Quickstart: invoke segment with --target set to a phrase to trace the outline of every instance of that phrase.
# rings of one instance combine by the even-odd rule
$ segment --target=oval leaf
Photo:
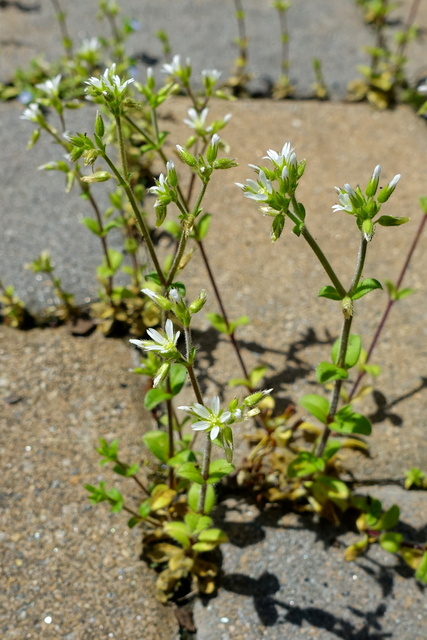
[[[142,437],[143,442],[153,455],[158,458],[162,462],[167,462],[168,459],[169,445],[168,435],[164,432],[155,430],[147,433]]]
[[[348,372],[343,368],[341,368],[334,364],[326,362],[321,362],[316,369],[316,377],[319,383],[324,384],[331,381],[339,379],[344,379],[348,378]]]
[[[316,394],[307,394],[300,399],[299,404],[308,411],[321,422],[325,424],[327,423],[327,420],[330,406],[328,400],[325,398]]]
[[[377,280],[373,278],[368,278],[359,283],[354,293],[351,297],[354,300],[358,299],[362,297],[368,293],[376,289],[382,289],[381,283]]]

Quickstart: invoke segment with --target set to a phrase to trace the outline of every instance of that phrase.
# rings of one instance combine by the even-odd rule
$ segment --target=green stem
[[[208,433],[206,437],[206,443],[203,455],[202,467],[201,472],[202,476],[205,481],[201,487],[197,512],[203,514],[206,496],[207,486],[206,481],[209,475],[209,469],[212,447],[212,442]],[[198,382],[196,378],[192,364],[187,363],[186,366],[195,395],[198,403],[204,405],[202,396]],[[186,335],[189,333],[189,329],[185,328],[187,346],[191,345],[191,337]]]
[[[335,288],[341,297],[343,298],[348,294],[338,278],[329,262],[321,249],[309,231],[305,224],[302,228],[301,234],[307,242],[319,260],[324,269],[329,277]]]
[[[154,248],[148,228],[143,218],[138,206],[131,188],[129,184],[117,169],[107,154],[103,152],[102,156],[119,181],[127,196],[138,223],[141,232],[145,241],[156,271],[163,286],[165,286],[166,281]]]
[[[193,209],[192,213],[187,214],[187,219],[183,221],[183,231],[179,243],[178,249],[175,255],[174,260],[167,278],[165,286],[170,286],[177,271],[185,250],[192,224],[198,212],[207,187],[207,183],[203,183],[203,184],[196,202]]]
[[[331,432],[331,430],[328,425],[333,422],[337,409],[343,380],[339,379],[334,381],[332,396],[326,425],[318,446],[316,456],[321,457]],[[345,368],[345,361],[348,345],[353,317],[352,311],[350,316],[345,316],[341,332],[339,353],[336,365],[341,368]],[[359,248],[356,267],[349,291],[349,296],[356,289],[360,280],[366,257],[367,242],[362,233]]]

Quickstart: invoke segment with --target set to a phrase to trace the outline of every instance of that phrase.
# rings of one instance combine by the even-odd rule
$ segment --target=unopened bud
[[[372,238],[374,234],[374,225],[371,219],[367,219],[363,220],[362,225],[362,232],[366,241],[369,242]]]
[[[96,116],[95,120],[95,124],[94,129],[96,134],[101,138],[104,136],[105,130],[104,123],[101,115],[98,110]]]
[[[169,372],[170,368],[170,362],[166,362],[162,364],[153,380],[153,387],[155,388],[165,380]]]
[[[382,189],[378,195],[378,201],[379,203],[383,203],[387,201],[390,197],[395,189],[397,184],[400,179],[401,175],[397,173],[387,186]]]
[[[381,165],[377,165],[374,170],[371,178],[366,188],[366,196],[371,197],[375,195],[377,191],[378,187],[381,170]]]
[[[192,154],[181,146],[180,145],[176,145],[177,150],[180,157],[186,164],[192,167],[196,167],[197,165],[197,161],[194,155]]]
[[[198,297],[189,305],[189,310],[191,314],[194,314],[201,310],[204,305],[205,305],[206,299],[206,292],[203,288],[200,293]]]
[[[215,133],[212,137],[211,143],[210,144],[207,150],[206,156],[208,163],[212,163],[216,160],[218,152],[218,148],[220,140],[220,137]]]

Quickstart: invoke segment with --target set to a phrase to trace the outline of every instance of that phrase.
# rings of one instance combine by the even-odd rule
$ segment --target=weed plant
[[[219,569],[213,554],[228,538],[214,523],[213,515],[217,497],[215,486],[226,481],[253,494],[259,504],[284,501],[298,511],[309,511],[338,525],[346,514],[352,514],[362,537],[345,551],[346,560],[353,560],[376,542],[389,552],[399,554],[415,571],[416,579],[427,583],[427,546],[406,539],[395,529],[400,519],[397,504],[385,511],[377,498],[357,494],[357,483],[349,482],[339,453],[345,448],[366,449],[372,423],[353,407],[364,374],[378,375],[379,369],[369,361],[392,304],[410,292],[401,288],[403,277],[426,221],[427,198],[421,198],[423,218],[397,284],[388,283],[389,305],[367,352],[353,328],[357,300],[383,287],[375,277],[361,278],[370,245],[383,241],[383,234],[395,232],[408,221],[382,212],[398,185],[400,174],[382,184],[380,166],[375,166],[364,188],[339,187],[334,212],[347,217],[360,241],[351,282],[345,282],[310,232],[305,207],[298,197],[307,162],[299,160],[292,144],[286,141],[279,150],[267,149],[261,165],[249,165],[253,176],[235,187],[271,221],[270,241],[278,242],[285,231],[291,231],[321,265],[328,281],[318,294],[335,302],[342,327],[328,357],[315,370],[321,391],[300,397],[299,405],[310,420],[296,419],[291,409],[276,413],[273,389],[259,389],[266,370],[260,365],[248,371],[236,335],[239,326],[248,322],[246,316],[230,319],[204,243],[212,217],[202,209],[214,173],[232,171],[236,165],[219,133],[230,123],[228,114],[214,121],[208,117],[211,97],[225,97],[218,85],[220,73],[214,69],[203,71],[198,83],[193,82],[191,62],[175,55],[163,67],[165,82],[158,85],[150,68],[143,84],[128,76],[122,38],[115,28],[115,5],[101,1],[100,8],[112,20],[112,46],[117,60],[100,73],[96,65],[74,75],[72,81],[60,74],[36,84],[35,98],[21,116],[36,126],[29,145],[35,144],[42,132],[52,137],[66,158],[42,166],[64,174],[68,190],[76,184],[95,214],[83,224],[99,237],[104,259],[97,272],[102,287],[100,316],[108,334],[121,321],[140,337],[129,340],[141,353],[141,364],[134,371],[152,380],[143,400],[147,410],[152,411],[157,426],[143,435],[145,449],[140,462],[122,460],[118,441],[101,440],[98,449],[102,465],[112,465],[113,472],[130,480],[140,493],[137,501],[104,482],[86,487],[93,503],[107,502],[113,512],[125,511],[129,527],[142,527],[144,557],[159,573],[155,594],[164,603],[181,593],[213,594]],[[206,281],[214,293],[220,313],[207,314],[215,330],[228,336],[243,376],[230,382],[243,390],[226,405],[217,394],[206,400],[201,391],[198,369],[198,354],[193,339],[193,319],[207,304]],[[189,103],[187,123],[190,135],[168,155],[169,132],[162,130],[158,109],[176,93],[185,94]],[[92,133],[67,131],[66,111],[78,105],[67,97],[70,85],[75,96],[82,95],[97,108]],[[195,246],[199,249],[208,273],[197,296],[188,300],[185,278]],[[131,281],[122,287],[115,282],[124,255],[108,246],[108,232],[113,228],[122,228],[126,251],[132,258],[126,272]],[[243,466],[233,466],[235,424],[244,422],[253,445]],[[50,256],[42,254],[31,267],[50,276],[65,313],[74,313],[74,302],[52,275]],[[113,184],[110,196],[111,208],[102,215],[92,193],[93,183]],[[155,155],[164,167],[151,186],[144,182],[144,169]],[[163,256],[156,241],[154,231],[163,231],[175,240],[171,254]],[[425,487],[424,472],[413,468],[407,475],[406,487]],[[1,289],[15,318],[22,310],[11,289]],[[146,210],[144,197],[147,192],[156,196],[153,211]],[[76,56],[63,26],[69,64]],[[150,259],[140,262],[138,249],[142,242]],[[178,398],[182,392],[193,398],[184,404]],[[60,127],[51,124],[51,114],[55,113]]]

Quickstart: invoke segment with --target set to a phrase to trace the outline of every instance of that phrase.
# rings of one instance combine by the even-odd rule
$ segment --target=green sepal
[[[272,228],[271,232],[270,237],[272,241],[273,242],[277,241],[280,237],[283,231],[285,223],[285,217],[283,214],[279,214],[274,217],[272,224]]]
[[[316,368],[316,377],[319,383],[324,384],[331,381],[340,379],[344,379],[348,378],[348,372],[344,369],[337,366],[337,365],[326,362],[321,362]]]
[[[308,411],[321,422],[327,424],[330,405],[327,399],[322,396],[315,394],[307,394],[300,399],[299,403],[302,407]]]
[[[377,280],[372,278],[368,278],[360,282],[356,288],[355,292],[351,295],[351,299],[354,300],[358,299],[376,289],[382,289],[382,284]]]
[[[329,299],[338,301],[342,299],[342,297],[334,287],[330,285],[328,285],[321,288],[318,293],[318,297],[324,297]]]

